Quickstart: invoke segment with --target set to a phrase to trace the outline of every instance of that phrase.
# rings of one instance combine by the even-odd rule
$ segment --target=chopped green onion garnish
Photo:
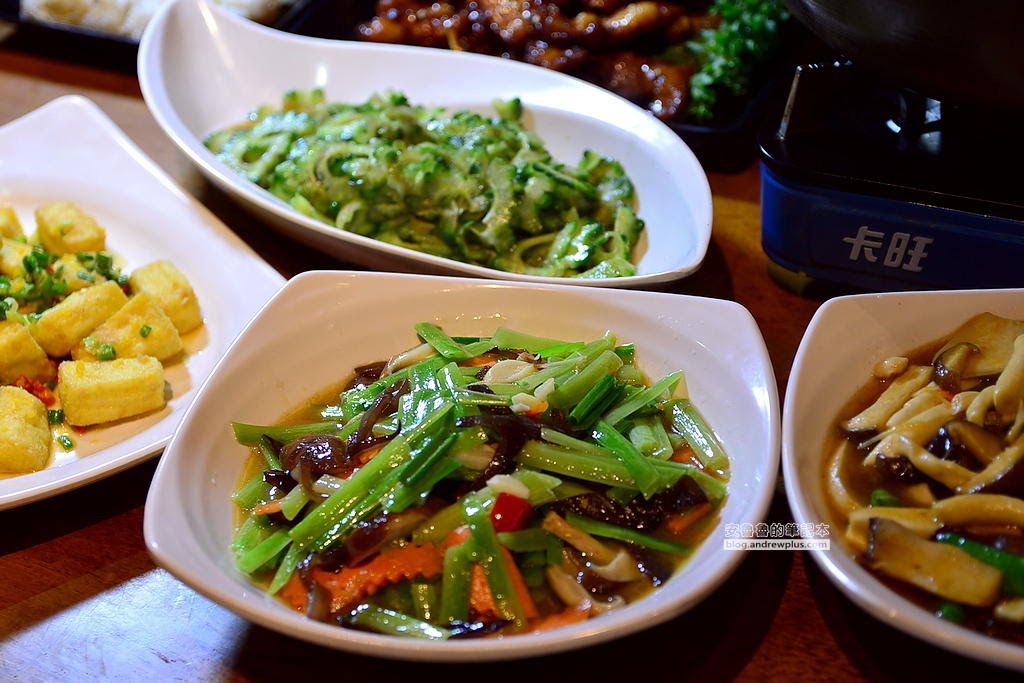
[[[902,501],[892,493],[884,489],[874,489],[870,495],[870,507],[903,507]]]

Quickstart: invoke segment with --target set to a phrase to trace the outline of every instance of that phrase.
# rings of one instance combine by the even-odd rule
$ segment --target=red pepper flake
[[[22,374],[14,381],[13,385],[23,389],[34,395],[48,407],[54,405],[56,399],[51,389],[45,383],[30,379]]]

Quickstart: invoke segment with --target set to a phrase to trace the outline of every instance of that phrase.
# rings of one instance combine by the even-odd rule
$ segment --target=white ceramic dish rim
[[[743,559],[743,552],[713,548],[716,538],[708,537],[689,561],[700,574],[686,576],[687,594],[673,602],[656,594],[623,609],[614,622],[599,619],[560,629],[552,634],[524,635],[498,640],[472,640],[431,643],[353,631],[315,622],[286,608],[222,564],[229,561],[226,541],[222,555],[212,559],[204,542],[220,548],[222,542],[202,519],[189,518],[189,510],[199,505],[181,505],[184,492],[200,488],[182,472],[203,470],[209,479],[214,457],[202,450],[200,411],[216,398],[209,394],[217,377],[234,377],[233,350],[229,350],[184,418],[160,462],[146,504],[144,533],[149,551],[158,564],[202,594],[255,623],[329,647],[390,658],[431,661],[479,661],[534,656],[595,644],[658,624],[689,609],[725,581]],[[753,432],[764,452],[745,454],[753,469],[739,477],[734,464],[734,488],[720,522],[755,523],[762,521],[772,498],[778,466],[779,426],[778,400],[770,360],[753,318],[738,304],[728,301],[661,293],[590,289],[451,277],[335,271],[312,271],[296,276],[275,296],[237,339],[234,346],[246,346],[250,332],[265,327],[277,307],[291,300],[304,301],[310,291],[343,284],[377,292],[385,287],[429,289],[440,294],[470,292],[469,296],[480,296],[479,291],[495,289],[489,296],[522,297],[523,305],[541,289],[561,290],[580,301],[606,301],[610,295],[639,304],[657,302],[662,309],[670,302],[684,311],[689,304],[704,314],[727,320],[735,334],[729,353],[742,354],[747,361],[743,376],[757,378],[748,398],[761,412],[762,423]],[[708,351],[705,338],[699,344],[701,354]],[[180,530],[180,525],[192,526],[192,533]]]
[[[820,475],[823,456],[819,448],[802,458],[793,438],[799,428],[795,425],[800,376],[811,371],[808,367],[819,327],[855,308],[868,308],[879,303],[911,309],[930,303],[943,305],[943,315],[952,315],[955,321],[944,327],[940,324],[933,334],[923,333],[907,347],[879,349],[878,359],[885,355],[902,353],[937,339],[974,313],[995,309],[1015,309],[1018,316],[1024,316],[1024,289],[988,289],[984,290],[948,290],[846,295],[827,300],[812,318],[795,357],[783,407],[782,469],[788,502],[797,524],[815,524],[829,521],[803,487],[809,478],[816,483]],[[941,619],[891,590],[842,550],[837,538],[830,550],[814,549],[807,551],[826,575],[849,599],[876,618],[910,635],[937,646],[987,663],[1024,672],[1024,647],[992,638]],[[870,364],[863,367],[865,381],[869,376]],[[815,457],[813,464],[806,461]]]
[[[400,45],[378,44],[313,38],[291,34],[243,18],[200,0],[169,0],[155,13],[140,41],[138,69],[143,96],[153,116],[166,133],[211,181],[280,228],[318,248],[334,243],[350,257],[352,248],[408,265],[416,271],[518,281],[600,287],[636,287],[673,281],[699,270],[710,244],[712,217],[711,191],[706,175],[692,150],[666,125],[641,108],[601,88],[566,75],[519,62],[482,55]],[[584,100],[600,102],[638,134],[638,141],[652,148],[660,161],[672,164],[665,170],[686,178],[686,183],[671,188],[680,189],[688,199],[678,214],[692,216],[692,225],[661,227],[661,231],[687,230],[692,243],[671,267],[621,278],[569,279],[511,273],[426,254],[337,229],[295,211],[268,192],[241,178],[209,152],[177,112],[162,73],[162,54],[169,25],[179,5],[197,4],[207,31],[217,32],[219,27],[236,30],[240,28],[268,44],[287,42],[295,52],[302,50],[318,56],[326,73],[328,64],[339,62],[344,50],[410,60],[421,59],[425,53],[438,61],[457,60],[477,63],[481,69],[499,69],[509,73],[527,72],[539,83],[568,90],[564,102],[584,93]],[[537,94],[525,93],[521,96],[528,108],[551,107],[552,96],[536,104],[529,100]],[[580,104],[571,104],[579,115],[585,115]]]
[[[191,262],[176,264],[186,270],[199,269],[207,256],[220,259],[221,267],[230,266],[241,285],[227,288],[238,295],[229,323],[236,329],[221,329],[217,321],[206,320],[210,341],[199,353],[205,359],[185,359],[191,373],[201,372],[204,365],[214,363],[208,356],[226,348],[251,314],[284,284],[284,279],[205,208],[183,191],[116,126],[93,101],[78,95],[62,96],[0,127],[0,142],[5,150],[0,159],[0,196],[31,185],[32,194],[59,200],[53,193],[80,185],[78,175],[94,184],[99,177],[106,185],[89,189],[95,205],[114,200],[117,191],[102,189],[130,183],[133,190],[147,195],[150,209],[160,209],[161,217],[157,222],[135,213],[136,231],[143,234],[171,224],[181,237],[206,240],[205,247]],[[0,510],[47,498],[114,474],[157,455],[165,445],[189,401],[195,395],[202,377],[195,375],[191,389],[171,401],[171,412],[158,422],[116,444],[64,464],[36,472],[0,479]],[[126,238],[126,224],[108,226],[108,242],[116,252]],[[207,311],[215,309],[211,289],[196,289]],[[66,141],[55,138],[64,129],[74,139]],[[156,261],[160,253],[146,257]]]

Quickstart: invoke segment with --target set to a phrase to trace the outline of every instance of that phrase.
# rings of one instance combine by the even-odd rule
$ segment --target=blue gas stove
[[[785,284],[821,281],[857,290],[878,291],[1024,287],[1024,112],[992,112],[945,104],[897,87],[884,85],[846,61],[798,66],[784,110],[761,133],[762,211],[762,245]]]

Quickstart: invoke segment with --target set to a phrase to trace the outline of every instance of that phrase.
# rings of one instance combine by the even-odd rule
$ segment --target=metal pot
[[[935,0],[784,0],[793,14],[818,38],[858,66],[867,69],[887,84],[910,89],[948,104],[1024,112],[1024,3],[1019,0],[980,0],[966,4]]]

